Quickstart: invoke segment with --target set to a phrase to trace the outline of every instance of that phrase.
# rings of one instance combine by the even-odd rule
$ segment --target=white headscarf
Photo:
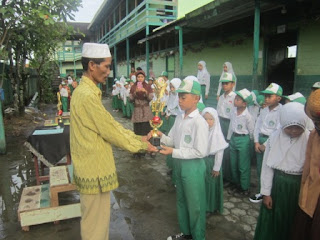
[[[214,119],[214,124],[209,130],[208,152],[207,155],[214,155],[218,152],[227,148],[229,145],[225,140],[224,136],[222,132],[218,115],[217,111],[214,108],[210,107],[206,107],[202,112],[202,116],[203,116],[207,113],[209,113]]]
[[[207,76],[210,75],[208,71],[207,70],[205,61],[199,61],[198,65],[199,64],[202,65],[203,69],[202,67],[202,70],[198,70],[197,77],[197,79],[203,79]]]
[[[126,79],[123,74],[120,79],[120,82],[124,84],[125,84]]]
[[[179,98],[177,93],[175,92],[171,92],[170,90],[170,92],[167,104],[167,115],[176,115],[181,111],[179,105]],[[173,78],[170,82],[176,90],[178,89],[181,83],[181,80],[178,78]]]
[[[287,173],[300,174],[302,173],[303,167],[305,160],[306,149],[309,136],[309,132],[306,128],[307,122],[307,116],[304,111],[304,106],[301,104],[296,102],[292,102],[284,105],[281,110],[280,115],[280,120],[281,128],[275,131],[270,137],[267,143],[269,147],[269,153],[266,159],[263,159],[269,167],[283,171]],[[297,125],[305,130],[299,137],[295,138],[290,138],[283,130],[288,127],[293,125]]]
[[[225,64],[227,67],[227,72],[230,73],[232,73],[235,77],[235,74],[231,63],[230,62],[226,62],[222,65],[224,66]],[[224,73],[225,73],[223,68],[222,71],[220,78],[221,79]]]

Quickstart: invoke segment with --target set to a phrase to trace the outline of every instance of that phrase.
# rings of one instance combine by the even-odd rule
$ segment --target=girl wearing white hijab
[[[223,69],[219,80],[221,79],[224,73],[226,72],[231,73],[235,76],[235,74],[231,63],[229,62],[225,62],[223,65]],[[219,81],[218,89],[217,94],[217,100],[218,100],[221,94],[221,91],[222,87],[221,82]],[[233,91],[235,91],[236,87],[236,81],[233,88]],[[235,78],[236,80],[236,77]]]
[[[221,166],[223,157],[224,149],[228,148],[228,143],[226,142],[223,134],[221,128],[217,111],[213,108],[209,107],[202,110],[202,115],[208,123],[209,127],[209,136],[207,156],[205,159],[206,165],[206,175],[205,179],[206,184],[207,212],[212,212],[219,211],[219,213],[223,213],[223,179],[221,170]]]
[[[205,61],[200,61],[198,64],[198,69],[197,78],[201,86],[202,98],[204,102],[208,97],[209,92],[210,88],[210,74],[207,70]]]
[[[281,240],[286,239],[290,239],[290,233],[295,215],[298,208],[298,202],[301,178],[306,153],[307,143],[309,136],[309,132],[306,128],[307,120],[307,116],[304,111],[304,107],[301,103],[292,102],[283,106],[280,113],[280,120],[281,128],[277,130],[271,135],[267,141],[262,165],[261,180],[261,187],[260,192],[263,196],[263,204],[261,205],[260,212],[254,238],[255,240],[266,239]]]

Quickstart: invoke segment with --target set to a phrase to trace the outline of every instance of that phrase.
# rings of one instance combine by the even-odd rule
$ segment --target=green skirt
[[[222,166],[223,171],[224,175],[224,180],[229,181],[227,182],[232,182],[231,168],[230,163],[230,149],[229,147],[224,150],[224,152]],[[219,117],[221,126],[221,129],[225,138],[226,139],[227,139],[228,129],[229,129],[230,121],[231,120],[227,119]]]
[[[134,110],[134,106],[133,103],[127,100],[126,111],[126,116],[129,118],[131,118],[132,115]]]
[[[267,209],[263,203],[261,206],[260,211],[254,237],[254,240],[286,240],[290,239],[292,228],[294,218],[298,208],[298,202],[300,187],[301,175],[290,175],[280,171],[275,170],[273,180],[273,185],[271,193],[272,201],[272,209]]]
[[[118,96],[116,95],[112,97],[112,108],[115,110],[119,109],[118,104]]]
[[[125,105],[123,100],[121,100],[121,108],[123,117],[126,117],[127,115],[126,105]]]
[[[220,173],[218,177],[212,177],[211,173],[215,162],[214,156],[210,156],[205,158],[206,168],[205,184],[206,188],[206,194],[207,204],[206,211],[209,212],[213,212],[218,211],[219,213],[223,213],[223,180],[222,171],[220,171]]]

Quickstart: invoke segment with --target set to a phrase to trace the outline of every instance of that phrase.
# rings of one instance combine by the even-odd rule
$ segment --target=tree
[[[10,64],[9,76],[13,88],[14,100],[14,107],[16,110],[23,111],[25,104],[25,98],[26,84],[29,77],[29,73],[26,67],[27,60],[31,61],[32,65],[37,69],[38,74],[41,74],[43,67],[52,57],[58,44],[65,41],[72,32],[73,28],[67,25],[67,19],[73,19],[73,14],[81,4],[81,0],[2,0],[0,11],[0,58],[8,60]]]

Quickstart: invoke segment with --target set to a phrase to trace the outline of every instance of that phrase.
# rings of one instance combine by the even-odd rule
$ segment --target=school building
[[[320,10],[319,1],[305,0],[205,0],[168,0],[164,1],[154,0],[105,0],[88,27],[93,36],[93,42],[109,43],[113,57],[113,69],[111,77],[129,76],[131,67],[141,67],[148,73],[152,71],[157,77],[164,69],[168,72],[170,78],[197,74],[197,64],[200,60],[204,60],[211,75],[211,84],[209,104],[215,104],[217,86],[222,70],[223,63],[227,61],[231,62],[238,80],[236,88],[262,89],[272,82],[279,83],[284,89],[284,95],[299,91],[308,97],[313,82],[320,81]]]
[[[91,39],[92,35],[88,29],[89,23],[72,22],[67,23],[74,28],[75,32],[68,40],[60,45],[56,52],[56,59],[59,65],[59,69],[60,77],[66,77],[69,75],[76,78],[80,78],[82,76],[83,68],[82,70],[81,58],[82,46],[84,42],[89,42],[93,40]]]

